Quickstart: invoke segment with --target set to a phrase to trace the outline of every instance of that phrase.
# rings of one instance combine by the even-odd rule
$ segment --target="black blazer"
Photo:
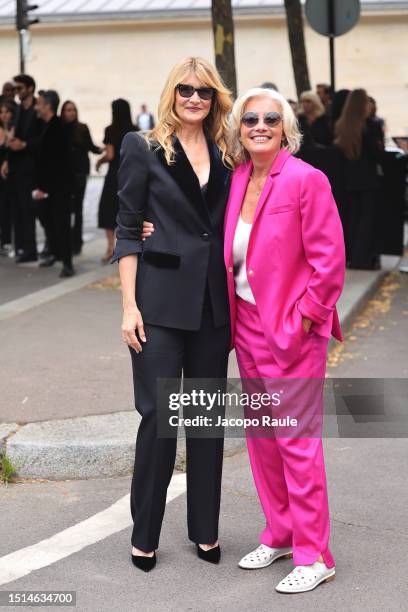
[[[89,129],[87,125],[79,122],[66,123],[65,126],[67,130],[70,142],[72,163],[73,170],[75,174],[89,175],[90,171],[90,162],[88,153],[100,154],[103,150],[94,144]]]
[[[54,115],[46,125],[41,137],[39,147],[37,159],[37,182],[36,186],[43,191],[51,194],[58,193],[68,194],[72,190],[73,176],[72,163],[69,138],[65,125],[60,118]]]
[[[326,114],[320,116],[310,125],[305,117],[302,113],[298,118],[298,122],[303,136],[303,144],[305,147],[318,145],[329,146],[333,143],[333,136],[329,118]]]
[[[22,105],[18,105],[14,121],[15,125],[15,136],[27,143],[26,147],[19,151],[9,151],[10,175],[16,174],[23,175],[34,175],[36,168],[36,157],[41,137],[45,124],[37,115],[35,108],[36,99],[34,99],[31,107],[25,110]]]
[[[207,140],[210,157],[210,173],[206,193],[203,195],[196,175],[178,139],[173,139],[176,156],[174,165],[167,165],[162,147],[152,147],[151,151],[144,139],[136,133],[127,133],[122,142],[118,180],[119,211],[117,216],[116,245],[112,262],[130,254],[139,254],[136,288],[136,299],[145,323],[187,330],[196,330],[200,327],[203,304],[207,283],[216,327],[228,324],[229,313],[226,274],[223,256],[223,224],[231,173],[222,162],[218,148],[211,140]],[[145,219],[155,225],[155,232],[144,243],[141,239],[142,224]]]

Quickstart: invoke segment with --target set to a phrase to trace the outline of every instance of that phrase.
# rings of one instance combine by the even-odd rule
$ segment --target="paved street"
[[[91,612],[408,612],[408,125],[406,107],[408,75],[404,52],[408,22],[408,0],[41,0],[0,0],[2,78],[0,87],[0,610],[21,607],[31,611],[66,608]],[[265,307],[260,322],[281,346],[270,347],[279,365],[294,352],[283,378],[249,384],[240,379],[236,350],[229,353],[227,380],[192,379],[184,376],[208,361],[212,342],[222,344],[222,330],[205,329],[206,310],[199,333],[149,325],[160,314],[162,325],[173,325],[207,295],[217,256],[224,251],[229,288]],[[97,226],[113,225],[112,208],[117,192],[121,200],[117,254],[139,251],[137,299],[146,334],[137,363],[121,329],[127,328],[118,262],[110,266],[112,233]],[[218,461],[189,444],[192,438],[224,435],[218,564],[208,563],[187,532],[212,541],[215,495],[200,479],[200,471],[221,484]],[[287,528],[296,563],[334,559],[335,567],[295,567],[291,551],[264,569],[240,569],[239,560],[253,552],[246,566],[260,566],[278,554],[258,549],[261,537],[284,537]],[[132,507],[146,516],[145,538],[136,524],[138,545],[157,545],[153,571],[143,572],[132,563]],[[61,198],[70,191],[74,208],[83,194],[83,242],[80,254],[69,253],[69,212]],[[246,301],[248,334],[259,374],[269,371],[257,318]],[[131,235],[139,229],[141,209],[157,230],[140,248]],[[329,333],[326,378],[316,379],[325,338],[318,335]],[[169,483],[160,538],[154,532],[163,497],[162,479]],[[157,394],[157,440],[145,418]],[[156,377],[174,370],[173,357],[183,359],[181,380]],[[271,445],[247,445],[245,436],[274,438]],[[213,351],[212,366],[222,366],[222,351]],[[35,196],[35,229],[27,207]],[[63,259],[43,261],[48,248]],[[141,380],[133,387],[132,361]],[[196,535],[197,520],[208,535]],[[334,306],[344,271],[344,288]],[[137,441],[137,470],[132,481]]]
[[[48,269],[40,269],[35,262],[16,265],[12,259],[2,256],[0,260],[0,305],[53,285],[63,281],[59,279],[60,263]],[[84,237],[85,243],[81,257],[74,257],[74,264],[78,274],[94,269],[99,263],[101,257],[106,249],[103,230],[96,228],[99,197],[103,182],[102,177],[93,177],[88,180],[84,203]],[[43,246],[44,236],[41,224],[37,220],[37,238],[40,250]]]
[[[408,443],[407,439],[349,439],[329,438],[325,444],[332,522],[332,547],[337,563],[337,579],[307,594],[286,597],[275,592],[274,585],[292,568],[289,559],[262,570],[247,573],[236,566],[240,556],[256,546],[258,534],[263,522],[247,461],[246,451],[240,451],[225,460],[220,536],[223,551],[222,562],[217,568],[198,561],[193,547],[186,538],[184,486],[178,475],[171,487],[156,569],[148,576],[138,571],[130,563],[130,526],[128,508],[129,477],[59,482],[23,482],[1,487],[0,565],[1,589],[76,590],[77,609],[83,611],[123,610],[170,611],[247,611],[250,607],[265,612],[283,605],[290,610],[394,611],[405,610],[407,597],[408,520],[406,511],[408,500],[405,471]],[[344,346],[331,352],[328,371],[330,376],[406,377],[408,358],[408,275],[396,274],[388,277],[349,331]],[[4,583],[4,577],[15,565],[24,575]],[[30,559],[35,558],[39,568],[30,573]],[[34,548],[27,556],[23,549],[32,544]]]

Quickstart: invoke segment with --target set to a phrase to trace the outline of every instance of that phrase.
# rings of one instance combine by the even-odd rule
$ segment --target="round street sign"
[[[305,9],[306,16],[311,27],[320,34],[327,36],[339,36],[351,30],[356,24],[360,15],[360,4],[359,0],[306,0]],[[330,5],[332,5],[332,17],[330,14]]]

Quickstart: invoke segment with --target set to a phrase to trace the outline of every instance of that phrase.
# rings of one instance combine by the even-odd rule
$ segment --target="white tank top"
[[[249,239],[252,227],[252,224],[244,222],[240,213],[239,216],[235,232],[233,244],[233,253],[234,275],[236,294],[241,298],[255,305],[256,304],[250,285],[249,286],[246,270],[246,258]]]

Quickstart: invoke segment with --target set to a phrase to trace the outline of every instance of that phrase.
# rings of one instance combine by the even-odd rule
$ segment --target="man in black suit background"
[[[36,101],[34,94],[36,85],[34,79],[30,75],[22,74],[14,77],[15,86],[20,102],[16,112],[14,136],[10,140],[8,145],[9,149],[8,161],[3,163],[2,176],[8,176],[10,183],[13,205],[14,243],[16,255],[16,263],[22,263],[37,260],[37,249],[35,229],[36,216],[31,194],[35,184],[35,160],[41,134],[44,128],[44,123],[37,115],[35,108]]]
[[[57,114],[60,100],[57,92],[53,90],[43,90],[39,92],[36,108],[38,115],[45,123],[45,128],[42,134],[39,146],[37,161],[37,173],[36,188],[33,195],[39,206],[39,216],[46,229],[51,254],[41,262],[40,267],[48,267],[53,265],[57,259],[62,259],[63,267],[59,277],[70,277],[75,273],[72,263],[72,255],[70,233],[70,211],[73,180],[73,173],[70,152],[70,145],[67,130]]]

